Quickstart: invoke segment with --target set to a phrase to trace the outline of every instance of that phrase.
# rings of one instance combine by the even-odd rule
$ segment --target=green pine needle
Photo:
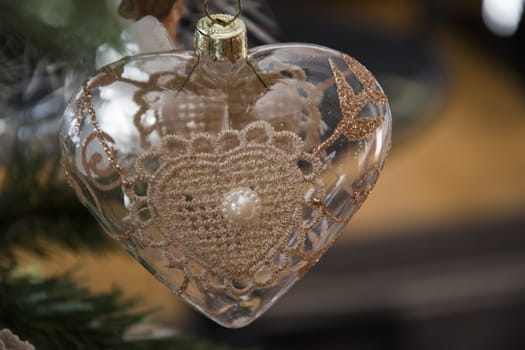
[[[227,350],[227,347],[217,346],[205,341],[188,339],[137,340],[129,341],[124,339],[125,331],[145,318],[151,312],[130,312],[129,310],[137,304],[136,300],[122,300],[120,292],[116,291],[110,293],[93,295],[86,289],[77,286],[69,274],[42,280],[26,276],[13,276],[12,270],[2,269],[0,273],[0,329],[8,328],[23,339],[29,341],[39,350],[190,350]]]
[[[46,247],[56,245],[75,251],[86,248],[96,252],[103,252],[116,246],[112,240],[100,231],[96,222],[86,209],[78,202],[73,192],[63,181],[59,180],[59,172],[63,171],[56,157],[53,164],[49,164],[51,158],[32,152],[28,155],[21,146],[14,148],[6,177],[2,182],[2,189],[0,193],[0,261],[2,256],[6,256],[15,249],[23,250],[42,255],[47,255]]]
[[[116,20],[115,16],[111,15],[105,0],[92,0],[88,1],[80,0],[0,0],[0,32],[18,33],[24,41],[48,54],[55,59],[74,61],[79,58],[84,57],[104,42],[117,43],[121,29]]]

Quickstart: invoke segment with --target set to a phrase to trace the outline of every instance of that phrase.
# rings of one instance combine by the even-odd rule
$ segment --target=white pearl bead
[[[253,222],[259,217],[261,209],[261,200],[255,191],[247,188],[237,188],[227,193],[224,198],[222,204],[222,214],[231,224],[240,225],[245,225]]]

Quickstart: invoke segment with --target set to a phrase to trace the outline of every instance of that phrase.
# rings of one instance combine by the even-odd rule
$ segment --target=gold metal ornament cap
[[[194,43],[195,50],[198,55],[205,55],[210,57],[214,61],[224,61],[228,60],[233,61],[246,57],[248,48],[247,41],[247,33],[245,24],[242,20],[227,14],[213,14],[202,18],[198,21],[195,34]]]

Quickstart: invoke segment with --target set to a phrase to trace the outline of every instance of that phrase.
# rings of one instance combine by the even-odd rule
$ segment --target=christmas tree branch
[[[11,156],[8,162],[9,170],[1,182],[0,211],[0,256],[6,256],[15,249],[23,250],[42,255],[46,255],[46,249],[50,244],[58,245],[71,250],[78,250],[84,248],[99,252],[115,247],[114,242],[101,232],[96,222],[85,208],[78,201],[74,196],[73,191],[68,188],[60,178],[59,174],[62,170],[57,161],[49,165],[50,158],[35,152],[28,154],[26,150],[15,145],[12,149]]]
[[[111,15],[105,0],[93,0],[89,1],[75,0],[71,1],[59,0],[26,0],[22,1],[14,0],[0,0],[0,32],[17,33],[26,42],[30,43],[36,48],[54,58],[64,59],[72,62],[89,54],[99,45],[104,42],[109,42],[117,45],[121,29],[118,24],[115,17]]]
[[[28,276],[16,276],[13,269],[2,266],[0,270],[0,329],[7,328],[24,339],[29,341],[39,350],[148,350],[152,349],[163,350],[226,350],[227,348],[214,345],[204,341],[178,338],[160,339],[126,340],[125,333],[132,326],[143,320],[151,312],[130,312],[129,310],[136,305],[136,300],[122,300],[119,291],[93,295],[86,289],[77,286],[69,274],[45,279],[38,279]]]

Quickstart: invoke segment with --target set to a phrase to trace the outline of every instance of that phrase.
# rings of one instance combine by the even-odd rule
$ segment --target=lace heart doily
[[[270,287],[275,280],[278,272],[289,268],[292,258],[302,255],[306,233],[317,225],[322,214],[313,203],[325,197],[324,184],[318,179],[321,169],[321,160],[304,152],[303,141],[296,135],[288,131],[276,132],[268,122],[258,121],[239,131],[227,131],[214,138],[202,133],[191,140],[169,135],[162,139],[160,146],[140,157],[135,164],[137,176],[124,179],[124,190],[129,201],[130,223],[136,230],[135,234],[144,246],[159,249],[168,266],[185,276],[178,293],[182,293],[190,280],[200,284],[203,289],[239,296],[246,295],[255,289]],[[303,220],[304,211],[315,211],[314,219]]]

